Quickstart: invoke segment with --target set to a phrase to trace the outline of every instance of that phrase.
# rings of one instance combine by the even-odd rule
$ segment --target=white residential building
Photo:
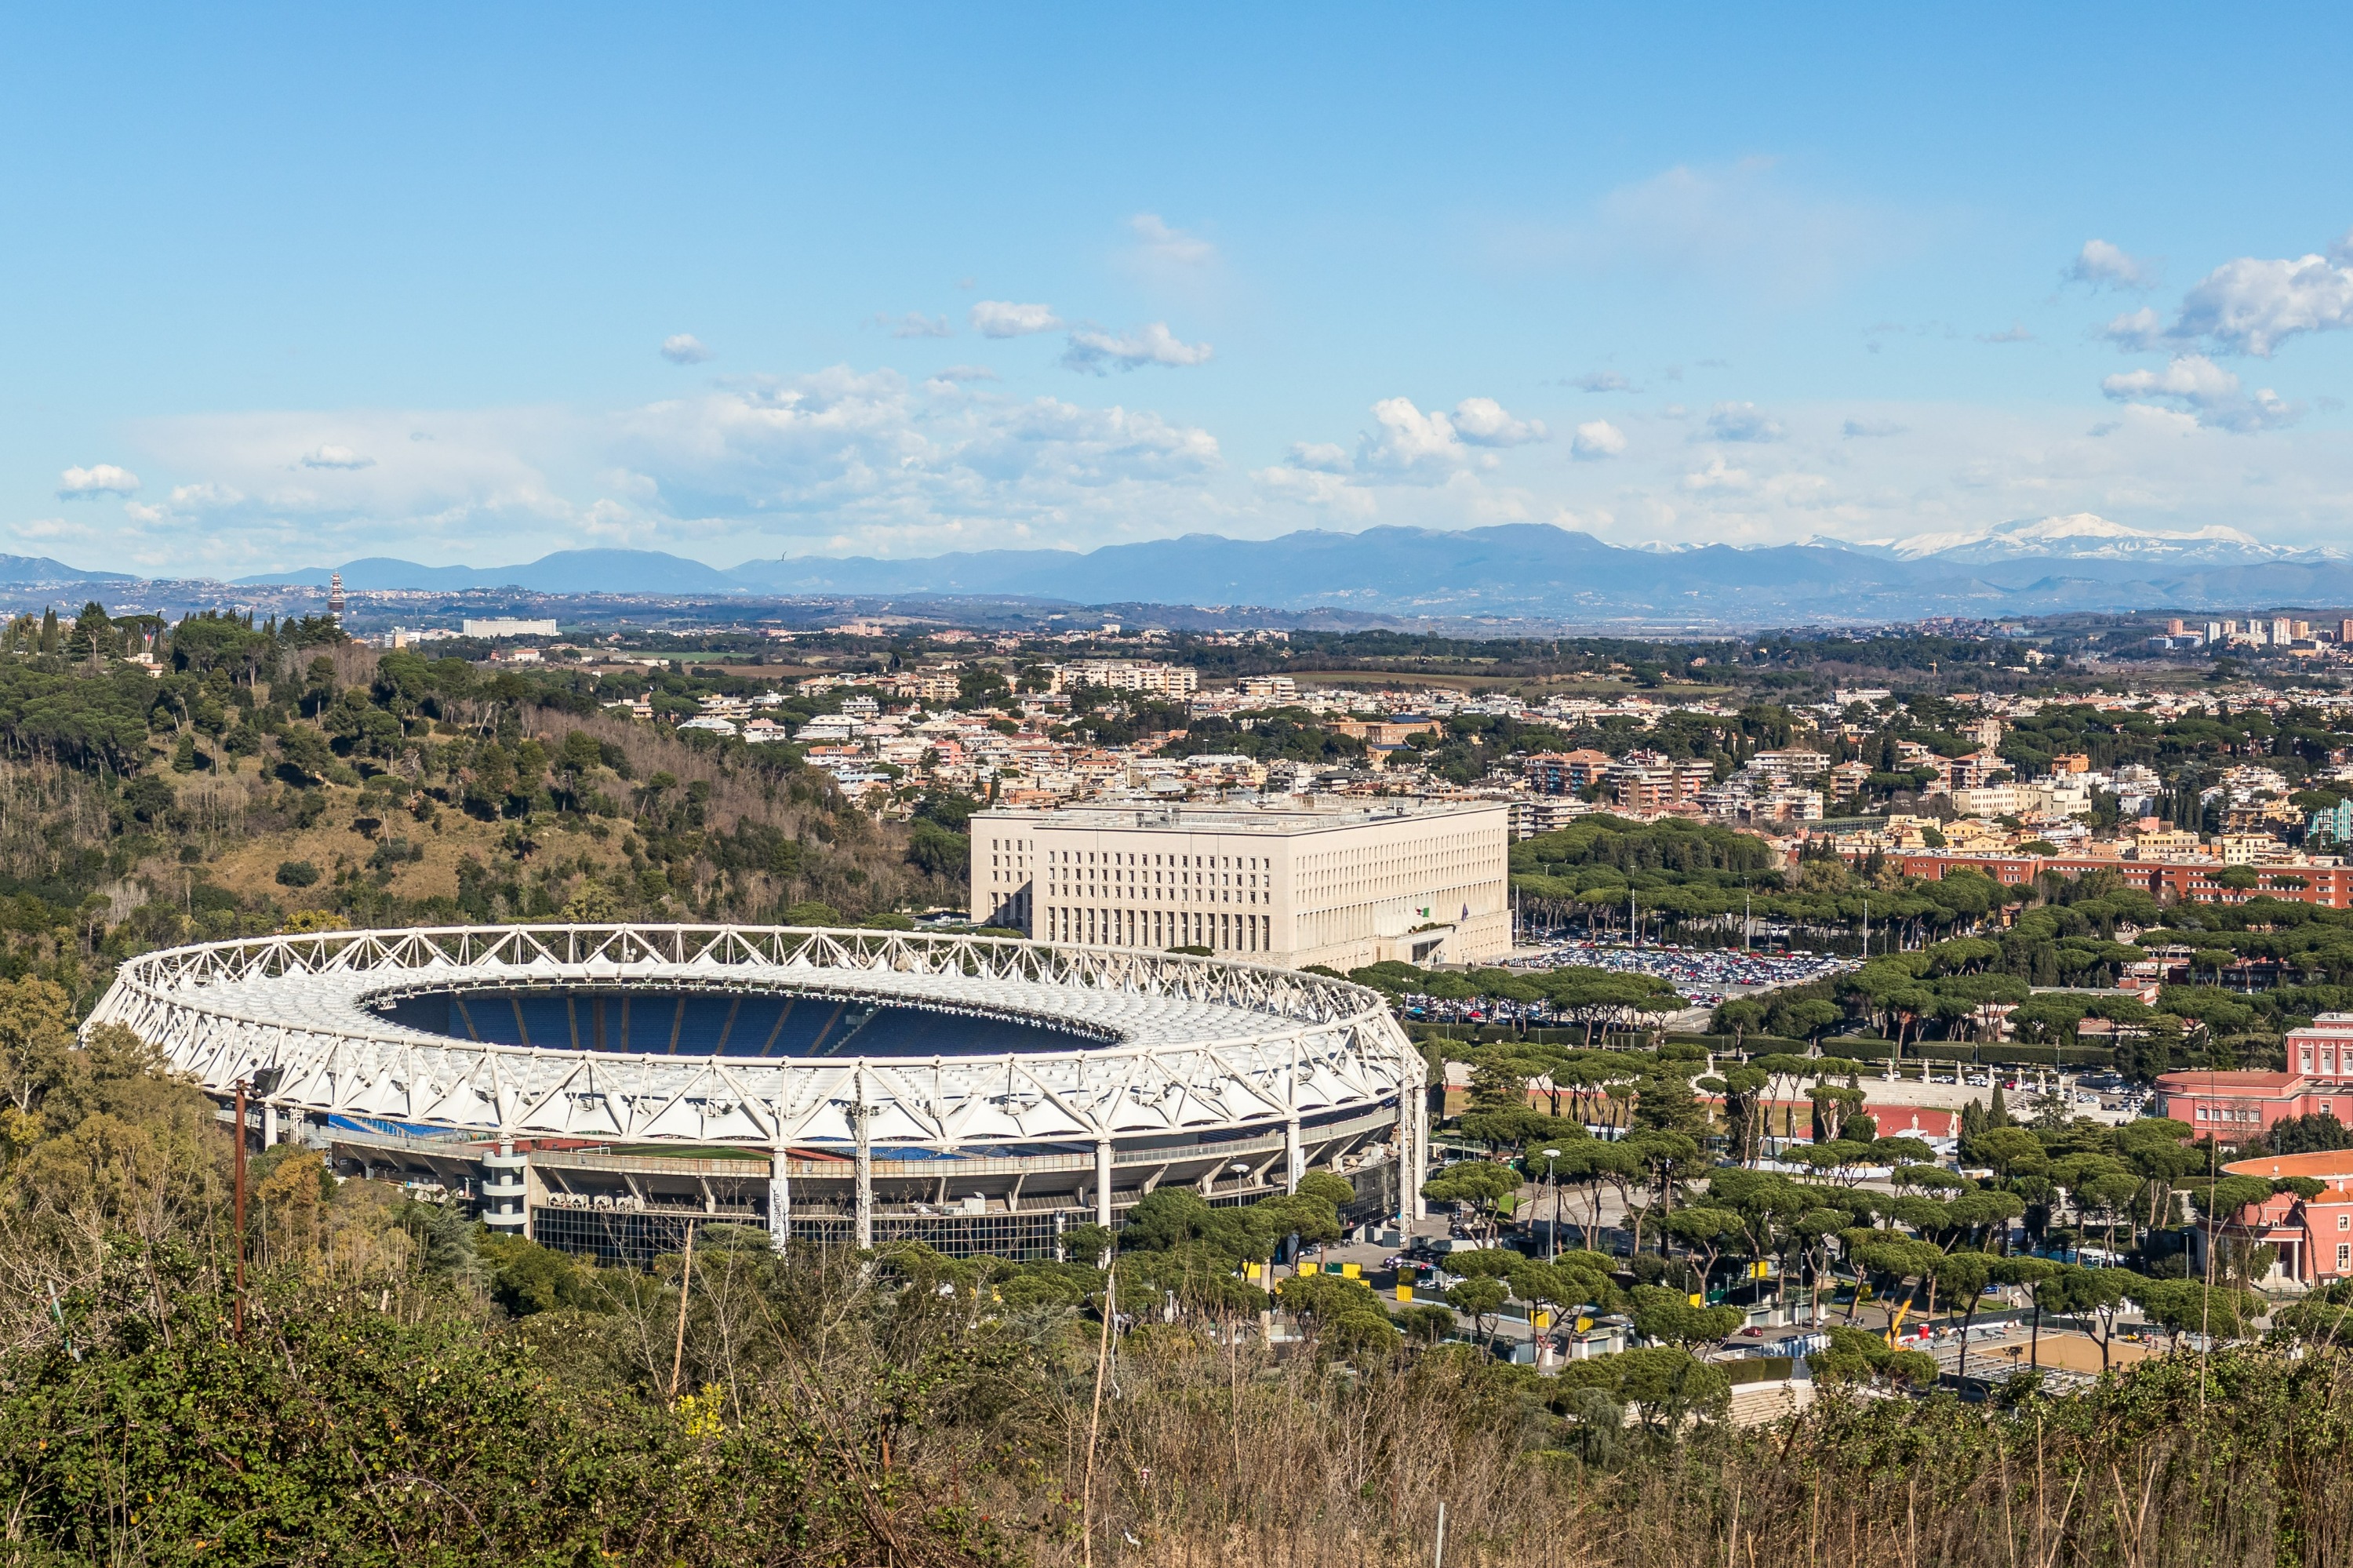
[[[1508,808],[1501,801],[1420,803],[1384,800],[1332,805],[1082,807],[981,811],[971,818],[973,919],[1022,929],[1039,940],[1156,948],[1191,947],[1293,967],[1317,963],[1340,970],[1386,959],[1461,962],[1497,959],[1509,949]]]
[[[1137,661],[1089,660],[1053,667],[1056,691],[1077,685],[1087,685],[1166,696],[1189,696],[1198,689],[1198,673],[1191,667]]]

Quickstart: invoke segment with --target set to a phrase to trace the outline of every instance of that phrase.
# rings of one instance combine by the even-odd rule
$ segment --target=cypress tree
[[[1997,1082],[1993,1086],[1991,1103],[1987,1115],[1986,1125],[1988,1128],[2008,1127],[2013,1124],[2007,1108],[2004,1092],[2001,1085]]]
[[[39,652],[43,654],[53,654],[58,651],[58,621],[53,606],[45,610],[39,635]]]

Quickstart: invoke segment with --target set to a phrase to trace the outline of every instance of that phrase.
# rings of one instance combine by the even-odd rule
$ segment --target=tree
[[[1735,999],[1720,1003],[1711,1025],[1716,1033],[1729,1033],[1733,1037],[1732,1051],[1738,1054],[1745,1033],[1760,1030],[1766,1025],[1767,1009],[1763,1003],[1750,999]]]
[[[1486,1322],[1499,1313],[1508,1298],[1506,1285],[1499,1277],[1469,1277],[1446,1289],[1446,1300],[1458,1311],[1472,1319],[1473,1332],[1483,1338],[1487,1335]]]
[[[1589,1253],[1571,1252],[1551,1265],[1525,1259],[1508,1272],[1507,1278],[1514,1297],[1533,1306],[1561,1313],[1585,1305],[1606,1309],[1616,1304],[1620,1295],[1610,1277],[1611,1260]]]
[[[1422,1196],[1429,1201],[1450,1203],[1469,1203],[1485,1224],[1490,1236],[1496,1231],[1493,1217],[1498,1204],[1517,1193],[1523,1181],[1517,1171],[1486,1160],[1462,1160],[1446,1169],[1440,1175],[1422,1186]]]
[[[1814,1352],[1807,1358],[1809,1370],[1816,1380],[1829,1385],[1883,1384],[1915,1388],[1933,1387],[1939,1372],[1934,1357],[1924,1352],[1898,1351],[1875,1335],[1841,1326],[1828,1330],[1831,1344],[1826,1350]]]
[[[1684,1293],[1663,1287],[1637,1285],[1630,1291],[1633,1305],[1632,1320],[1637,1332],[1652,1343],[1691,1345],[1717,1342],[1740,1329],[1745,1314],[1730,1306],[1694,1307]]]
[[[1908,1297],[1915,1300],[1922,1284],[1928,1286],[1932,1313],[1936,1272],[1945,1255],[1930,1243],[1903,1238],[1899,1233],[1882,1233],[1883,1239],[1866,1242],[1862,1246],[1851,1250],[1850,1257],[1862,1268],[1883,1277],[1888,1286],[1879,1293],[1883,1299],[1895,1287],[1906,1287]]]
[[[1964,1303],[1961,1351],[1957,1375],[1965,1379],[1969,1330],[1979,1308],[1984,1289],[1993,1280],[1996,1259],[1980,1253],[1964,1252],[1947,1255],[1935,1266],[1936,1277],[1948,1305],[1957,1300]]]
[[[1684,1208],[1667,1216],[1662,1225],[1667,1235],[1683,1244],[1687,1251],[1703,1255],[1700,1275],[1704,1287],[1710,1278],[1723,1247],[1745,1238],[1748,1230],[1740,1214],[1720,1208],[1699,1206]]]
[[[2110,1351],[2121,1310],[2127,1299],[2140,1295],[2146,1277],[2121,1268],[2065,1266],[2043,1284],[2040,1296],[2054,1309],[2089,1321],[2092,1336],[2100,1348],[2104,1373],[2110,1369]]]
[[[2139,1299],[2147,1317],[2167,1330],[2177,1350],[2182,1335],[2193,1332],[2224,1338],[2243,1337],[2262,1310],[2263,1301],[2253,1292],[2234,1287],[2210,1287],[2199,1279],[2152,1280],[2139,1287]]]
[[[1818,1052],[1820,1035],[1841,1022],[1845,1016],[1843,1010],[1833,1002],[1817,999],[1801,1001],[1786,1004],[1778,1010],[1784,1026],[1809,1041]]]

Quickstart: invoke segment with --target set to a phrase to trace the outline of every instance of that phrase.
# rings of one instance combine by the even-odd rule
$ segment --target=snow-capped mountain
[[[2145,561],[2168,565],[2236,564],[2281,559],[2327,559],[2335,554],[2269,546],[2241,530],[2218,524],[2185,531],[2145,530],[2085,513],[2008,521],[1973,529],[1926,534],[1875,544],[1898,559],[1965,565],[2000,563],[2027,559]]]

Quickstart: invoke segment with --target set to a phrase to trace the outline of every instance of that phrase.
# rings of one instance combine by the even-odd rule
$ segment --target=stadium
[[[264,1141],[297,1139],[326,1152],[335,1168],[462,1202],[497,1230],[617,1263],[677,1250],[699,1223],[763,1226],[776,1241],[923,1242],[956,1255],[1048,1256],[1072,1224],[1119,1225],[1132,1204],[1161,1186],[1189,1185],[1216,1205],[1283,1192],[1311,1168],[1334,1171],[1356,1188],[1351,1222],[1420,1215],[1418,1172],[1426,1163],[1425,1065],[1375,991],[1291,969],[1157,952],[946,934],[723,926],[536,925],[289,934],[157,950],[126,962],[84,1027],[125,1024],[225,1104],[248,1082]]]

